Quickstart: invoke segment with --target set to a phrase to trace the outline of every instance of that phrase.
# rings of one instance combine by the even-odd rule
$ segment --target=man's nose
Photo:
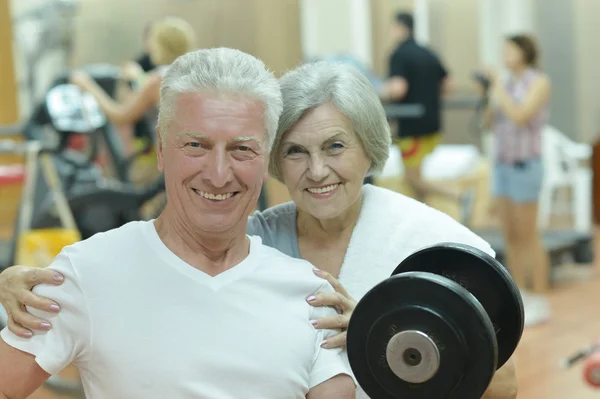
[[[227,152],[225,149],[214,148],[212,151],[211,158],[207,167],[208,172],[206,176],[212,185],[217,188],[224,187],[233,180],[233,173],[231,165],[231,161]]]
[[[319,155],[313,155],[310,157],[309,164],[308,172],[307,174],[310,179],[316,182],[321,181],[327,177],[328,173],[328,167],[323,157]]]

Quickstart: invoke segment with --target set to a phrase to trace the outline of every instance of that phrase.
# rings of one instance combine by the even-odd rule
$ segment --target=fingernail
[[[56,312],[60,311],[60,307],[57,305],[53,304],[49,306],[49,309],[52,311]]]
[[[316,296],[309,296],[307,299],[308,302],[312,302],[312,301],[316,300]]]
[[[311,320],[310,322],[314,327],[317,323],[317,320]]]
[[[315,267],[314,269],[313,267],[313,272],[316,274],[320,275],[321,274],[321,270]]]
[[[29,332],[24,332],[22,335],[25,337],[29,338],[32,337],[33,333],[32,335],[32,332],[31,332],[27,331]]]
[[[41,322],[40,325],[42,329],[50,329],[51,327],[50,323],[46,322]]]
[[[64,279],[65,278],[61,275],[59,274],[55,274],[57,275],[54,275],[53,280],[54,278],[54,281],[58,282],[62,282]]]
[[[326,346],[328,341],[326,340],[324,340],[321,344],[320,346],[322,347]]]

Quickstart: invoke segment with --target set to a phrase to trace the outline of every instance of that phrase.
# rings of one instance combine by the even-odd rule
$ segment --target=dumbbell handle
[[[598,351],[600,351],[600,342],[595,344],[587,347],[579,351],[563,361],[560,365],[564,368],[568,368]]]

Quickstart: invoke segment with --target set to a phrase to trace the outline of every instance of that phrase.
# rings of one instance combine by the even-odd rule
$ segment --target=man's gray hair
[[[283,108],[282,99],[279,83],[272,72],[266,68],[265,64],[257,58],[238,50],[226,48],[213,48],[193,51],[179,57],[169,66],[161,84],[158,123],[164,138],[169,124],[173,117],[173,106],[178,94],[212,91],[223,93],[241,94],[260,101],[265,105],[265,122],[267,133],[269,150],[271,149],[277,129],[278,121]]]
[[[284,137],[307,112],[319,106],[329,103],[333,104],[339,112],[349,118],[358,137],[371,163],[369,174],[381,172],[388,158],[391,141],[390,129],[383,106],[375,89],[366,77],[355,67],[346,63],[326,61],[305,64],[287,73],[280,78],[280,83],[284,106],[271,154],[269,168],[272,176],[282,181],[280,166],[282,156],[280,148]]]

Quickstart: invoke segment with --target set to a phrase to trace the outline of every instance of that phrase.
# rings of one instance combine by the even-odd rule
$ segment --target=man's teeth
[[[334,189],[338,187],[339,184],[335,184],[324,187],[318,188],[308,188],[308,191],[315,194],[325,193],[333,191]]]
[[[233,193],[221,194],[214,194],[203,192],[204,191],[195,190],[198,194],[207,199],[220,201],[228,199],[232,197]]]

